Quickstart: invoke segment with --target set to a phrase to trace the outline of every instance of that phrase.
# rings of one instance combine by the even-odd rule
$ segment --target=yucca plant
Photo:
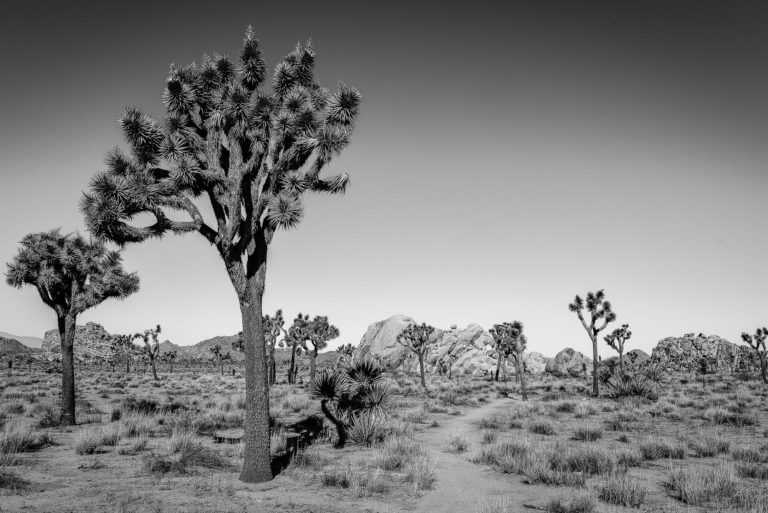
[[[389,414],[388,404],[391,397],[390,387],[382,381],[384,370],[379,364],[368,358],[358,358],[335,370],[325,369],[311,381],[309,390],[311,397],[320,400],[322,412],[335,427],[337,432],[336,448],[341,448],[345,446],[350,428],[358,422],[372,424],[374,418],[380,421],[386,418]]]
[[[74,343],[75,341],[77,316],[111,298],[123,299],[138,290],[139,280],[135,273],[126,273],[122,266],[122,258],[119,252],[109,251],[101,243],[89,241],[78,235],[64,235],[57,229],[50,231],[26,235],[22,240],[18,253],[7,266],[6,280],[9,285],[18,288],[28,285],[36,287],[43,302],[56,312],[61,348],[62,380],[61,411],[61,423],[72,425],[76,423],[75,404]]]
[[[763,327],[757,329],[754,336],[747,333],[746,332],[742,333],[742,340],[755,350],[759,359],[761,371],[761,376],[764,383],[768,384],[768,368],[766,346],[765,338],[768,338],[768,328]]]
[[[267,86],[267,67],[253,30],[249,26],[237,62],[223,55],[203,56],[202,63],[170,68],[163,95],[166,116],[161,122],[134,108],[125,109],[119,123],[131,151],[127,154],[117,148],[106,156],[107,169],[94,177],[80,205],[92,234],[121,244],[136,243],[173,234],[197,233],[216,249],[237,296],[242,316],[245,361],[246,417],[243,445],[244,461],[240,479],[248,483],[271,480],[268,379],[262,306],[266,278],[268,249],[277,230],[295,228],[303,218],[305,193],[344,193],[349,181],[347,173],[322,177],[332,160],[349,144],[362,97],[356,88],[341,83],[334,92],[320,86],[314,75],[316,53],[311,43],[301,44],[279,61],[272,75],[271,88]],[[215,222],[207,223],[197,202],[205,202]],[[152,219],[148,225],[135,223],[146,216]]]
[[[584,328],[587,332],[593,347],[593,394],[595,397],[599,396],[599,359],[597,339],[599,333],[605,329],[609,323],[616,319],[616,315],[612,310],[610,302],[605,299],[605,295],[603,289],[596,292],[588,292],[586,298],[586,302],[578,295],[576,295],[574,301],[569,304],[569,310],[576,313]],[[590,323],[586,322],[583,313],[585,309],[590,314]],[[602,319],[602,323],[598,322]]]

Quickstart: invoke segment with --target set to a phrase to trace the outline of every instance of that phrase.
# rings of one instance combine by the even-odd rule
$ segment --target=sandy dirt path
[[[434,462],[437,481],[435,489],[426,493],[415,507],[416,511],[427,513],[450,513],[454,512],[469,513],[475,512],[478,505],[502,495],[511,495],[519,506],[519,511],[532,511],[523,506],[524,503],[542,503],[541,491],[522,483],[519,476],[502,473],[469,461],[470,456],[478,447],[478,421],[484,417],[505,412],[516,401],[508,398],[501,398],[492,401],[479,408],[468,411],[466,415],[446,419],[438,428],[431,428],[417,435]],[[464,434],[472,442],[467,453],[457,454],[448,451],[450,436]]]

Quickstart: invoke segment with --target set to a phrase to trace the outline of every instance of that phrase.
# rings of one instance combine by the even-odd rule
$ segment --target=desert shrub
[[[453,452],[461,453],[466,452],[469,446],[469,441],[466,436],[461,435],[451,434],[449,437],[449,449]]]
[[[36,432],[27,424],[20,422],[10,422],[4,426],[0,432],[0,455],[19,453],[36,450],[52,443],[51,439],[44,433]]]
[[[500,429],[504,423],[504,421],[502,417],[498,415],[493,415],[493,416],[481,418],[478,422],[478,428],[489,430]]]
[[[645,460],[653,460],[661,458],[682,459],[686,457],[686,447],[679,443],[663,438],[649,438],[640,443],[638,447],[640,453]]]
[[[150,415],[158,412],[158,401],[155,399],[147,397],[126,396],[122,401],[121,408],[124,412],[141,413],[139,414]]]
[[[567,401],[563,401],[556,405],[554,409],[556,412],[565,413],[574,413],[576,410],[576,403]]]
[[[23,489],[29,485],[28,481],[21,477],[18,473],[4,465],[0,465],[0,489],[15,491]]]
[[[750,447],[736,447],[731,451],[731,455],[734,460],[750,463],[759,463],[768,460],[768,457],[764,456],[758,448]]]
[[[25,403],[20,400],[15,400],[3,405],[3,412],[7,415],[20,415],[24,414],[26,410]]]
[[[659,398],[658,384],[639,373],[634,374],[629,374],[615,375],[605,382],[608,397],[615,399],[627,397],[638,397],[655,402]]]
[[[613,472],[616,467],[616,462],[607,449],[595,446],[587,446],[579,447],[565,446],[559,445],[550,453],[549,458],[550,467],[554,470],[564,472],[575,472],[590,475],[605,475]]]
[[[59,426],[60,422],[60,407],[57,406],[51,403],[46,403],[36,404],[33,413],[37,418],[36,426],[41,429],[49,428]]]
[[[132,413],[122,416],[119,424],[122,438],[141,437],[151,436],[155,430],[155,425],[152,419],[143,414],[137,413]]]
[[[381,416],[373,412],[364,412],[352,418],[348,431],[349,440],[353,443],[369,446],[375,443],[381,442],[385,439],[387,432],[386,420]]]
[[[379,449],[374,459],[374,465],[378,468],[388,471],[394,471],[403,469],[410,462],[415,458],[425,454],[423,447],[415,440],[408,438],[390,438],[385,441]]]
[[[640,507],[643,503],[647,494],[647,490],[638,484],[635,480],[630,478],[625,474],[615,474],[608,477],[596,487],[598,499],[609,504],[627,507],[636,508]]]
[[[176,473],[181,474],[188,472],[189,468],[194,466],[212,469],[227,469],[231,466],[228,460],[222,456],[219,452],[208,448],[200,444],[185,444],[179,446],[178,452],[148,453],[143,456],[143,466],[144,470],[152,474]]]
[[[432,489],[437,481],[437,477],[433,469],[435,464],[425,455],[419,455],[407,464],[405,471],[404,482],[413,485],[414,491],[418,492]]]
[[[695,457],[712,457],[721,454],[728,453],[730,446],[730,442],[721,435],[713,433],[700,433],[688,440],[688,446],[693,452]]]
[[[737,482],[733,466],[719,466],[717,467],[692,467],[675,469],[670,474],[664,485],[670,495],[684,503],[695,506],[702,506],[715,498],[724,499],[733,496],[737,489]]]
[[[126,446],[122,447],[118,450],[118,454],[123,455],[135,455],[147,449],[149,441],[148,437],[140,437],[133,440]]]
[[[595,511],[597,506],[595,498],[591,495],[581,495],[568,500],[561,498],[551,498],[544,508],[548,513],[591,513]]]
[[[545,421],[539,421],[529,424],[528,429],[531,433],[543,435],[555,435],[555,430],[554,426],[550,423]]]
[[[755,415],[747,413],[739,413],[731,412],[721,407],[711,407],[704,411],[702,415],[702,419],[718,424],[736,427],[755,426],[759,425],[759,421]]]
[[[737,463],[736,470],[739,477],[763,480],[768,480],[768,467],[755,462]]]
[[[88,455],[93,454],[102,446],[116,446],[121,438],[121,431],[118,425],[107,428],[103,427],[82,429],[75,434],[73,445],[76,454],[81,455]]]
[[[482,444],[490,444],[496,441],[497,437],[497,433],[494,431],[485,429],[481,431],[481,435],[480,439]]]
[[[596,441],[602,437],[602,431],[598,429],[587,427],[580,427],[575,430],[573,438],[574,440],[583,441]]]

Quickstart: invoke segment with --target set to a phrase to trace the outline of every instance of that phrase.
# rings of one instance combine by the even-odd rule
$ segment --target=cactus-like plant
[[[347,365],[335,371],[325,369],[310,382],[309,392],[312,397],[320,400],[322,412],[335,427],[337,432],[336,448],[341,448],[345,446],[348,436],[348,430],[362,415],[383,418],[389,414],[388,404],[391,396],[390,387],[381,381],[384,372],[384,368],[369,358],[357,358]]]
[[[170,372],[172,375],[174,363],[178,357],[178,353],[175,349],[171,351],[166,351],[161,353],[160,359],[169,366]]]
[[[513,321],[500,324],[495,324],[489,331],[493,338],[497,349],[497,353],[506,357],[511,356],[515,362],[516,373],[521,385],[521,392],[523,401],[527,400],[527,392],[524,371],[523,354],[527,346],[527,339],[523,332],[523,324],[518,321]],[[497,369],[497,381],[498,379],[498,367]]]
[[[156,361],[160,353],[159,341],[158,336],[161,331],[161,326],[158,324],[155,329],[148,329],[140,333],[137,333],[129,337],[129,343],[133,346],[133,340],[137,339],[141,339],[143,343],[143,348],[139,350],[146,359],[151,368],[152,374],[155,381],[159,380],[156,369]]]
[[[435,328],[425,323],[419,324],[412,323],[407,326],[396,338],[397,343],[408,349],[410,351],[416,354],[419,362],[420,380],[422,388],[426,390],[425,372],[424,363],[425,356],[428,350],[428,346],[430,338]]]
[[[576,313],[584,328],[587,332],[593,347],[593,394],[595,397],[599,396],[599,359],[597,338],[600,332],[604,330],[608,324],[616,319],[616,315],[612,310],[610,302],[605,299],[604,291],[602,289],[595,292],[588,292],[585,301],[578,295],[576,295],[574,301],[569,304],[569,310]],[[590,314],[590,321],[588,324],[584,317],[584,309]],[[598,323],[602,318],[602,322],[599,326]]]
[[[619,328],[615,328],[610,334],[605,336],[604,339],[609,346],[618,352],[619,356],[619,368],[622,373],[624,369],[624,363],[623,358],[625,345],[626,341],[630,339],[632,335],[628,324],[624,324]]]
[[[768,384],[768,365],[766,351],[766,338],[768,338],[768,328],[763,327],[757,329],[754,335],[751,335],[745,332],[741,335],[743,341],[756,351],[759,359],[761,370],[761,376],[764,383]]]

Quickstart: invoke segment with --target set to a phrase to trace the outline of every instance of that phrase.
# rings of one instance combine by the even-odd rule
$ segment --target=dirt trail
[[[446,419],[438,428],[431,428],[418,435],[434,462],[437,479],[436,487],[424,495],[416,507],[417,511],[425,513],[449,513],[454,512],[473,513],[479,505],[499,495],[512,495],[520,506],[520,511],[531,511],[524,507],[522,503],[539,503],[542,498],[535,488],[521,483],[519,476],[506,474],[469,462],[469,455],[478,448],[477,436],[478,428],[476,424],[481,418],[504,412],[517,401],[507,398],[501,398],[490,402],[479,408],[468,411],[467,415]],[[466,434],[471,443],[468,452],[463,454],[448,452],[450,435]]]

